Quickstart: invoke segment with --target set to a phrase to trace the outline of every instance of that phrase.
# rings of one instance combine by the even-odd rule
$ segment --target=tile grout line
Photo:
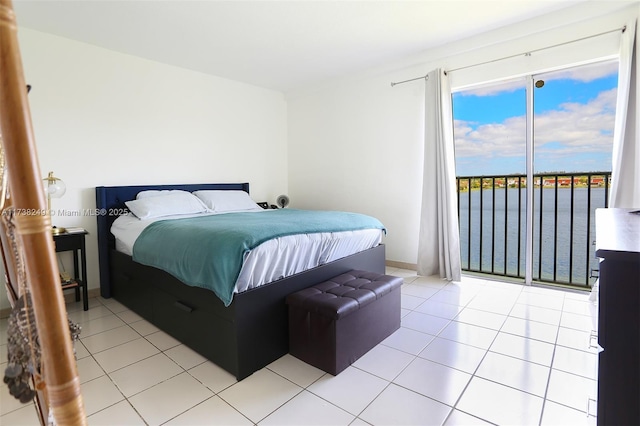
[[[95,359],[94,355],[85,345],[85,349],[88,351],[89,355],[99,367],[103,370],[104,374],[112,384],[118,391],[124,399],[101,409],[90,415],[87,415],[87,419],[92,415],[94,415],[109,408],[114,406],[123,401],[125,401],[146,425],[148,425],[148,423],[144,418],[133,405],[122,391],[113,380],[110,375],[106,371],[102,365]],[[99,300],[97,301],[102,304],[100,305],[105,306]],[[106,305],[105,307],[111,311]],[[100,377],[93,379],[94,381]]]
[[[484,379],[475,375],[489,352],[491,347],[497,338],[499,334],[500,330],[498,330],[491,343],[487,348],[482,358],[471,375],[471,377],[458,397],[454,403],[452,412],[457,409],[457,406],[465,393],[474,377],[478,377]],[[493,422],[470,413],[468,413],[462,410],[459,410],[474,417],[479,418],[484,421],[491,423]],[[514,303],[509,312],[509,313],[514,309],[515,303]],[[508,317],[509,315],[507,313],[506,317]],[[522,292],[522,288],[520,292]],[[504,326],[504,324],[500,327]],[[505,323],[506,319],[505,317]]]

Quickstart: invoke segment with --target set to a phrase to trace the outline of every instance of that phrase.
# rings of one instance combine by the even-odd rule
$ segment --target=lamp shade
[[[44,183],[44,190],[47,197],[54,198],[60,198],[65,194],[66,190],[66,186],[64,182],[60,179],[54,176],[53,172],[49,172],[48,176],[43,179]]]

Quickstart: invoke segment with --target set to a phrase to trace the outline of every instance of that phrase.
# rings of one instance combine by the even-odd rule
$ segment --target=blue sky
[[[617,61],[539,75],[535,80],[542,79],[545,83],[543,87],[534,89],[534,172],[560,172],[611,171],[611,153],[617,81]],[[454,93],[453,101],[456,147],[456,172],[458,176],[525,173],[525,130],[526,96],[524,79],[519,79],[498,84]]]

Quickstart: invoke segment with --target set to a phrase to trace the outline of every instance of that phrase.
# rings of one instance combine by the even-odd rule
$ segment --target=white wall
[[[254,200],[275,202],[277,195],[287,192],[286,103],[281,93],[154,62],[31,30],[20,28],[19,38],[26,80],[33,87],[29,98],[42,176],[51,170],[67,184],[67,192],[63,198],[53,200],[53,208],[75,211],[95,208],[95,186],[108,185],[222,182],[249,182]],[[99,287],[97,252],[96,217],[53,217],[54,225],[81,226],[87,229],[88,283],[90,289]],[[1,290],[0,308],[9,307],[6,297]],[[69,256],[65,260],[66,269],[73,267]]]
[[[323,86],[288,95],[289,193],[293,207],[342,209],[363,212],[378,217],[387,227],[387,260],[415,265],[417,259],[423,147],[424,82],[418,81],[393,87],[389,83],[421,76],[438,66],[448,70],[467,66],[577,39],[620,27],[639,13],[636,5],[612,12],[612,5],[604,2],[590,2],[571,9],[441,47],[412,58],[355,76],[350,76]]]
[[[377,216],[388,229],[386,238],[388,259],[415,263],[413,246],[417,241],[410,231],[419,220],[419,205],[416,195],[421,191],[421,181],[422,129],[419,124],[423,115],[423,87],[421,83],[405,86],[401,90],[391,89],[389,76],[380,76],[289,101],[289,194],[294,207],[317,209],[330,209],[354,211]]]

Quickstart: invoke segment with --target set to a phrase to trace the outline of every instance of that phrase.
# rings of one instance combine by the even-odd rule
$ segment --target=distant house
[[[571,177],[563,177],[556,179],[555,177],[553,178],[545,178],[543,181],[543,185],[546,186],[556,186],[556,180],[559,187],[567,187],[571,185],[572,179]]]

